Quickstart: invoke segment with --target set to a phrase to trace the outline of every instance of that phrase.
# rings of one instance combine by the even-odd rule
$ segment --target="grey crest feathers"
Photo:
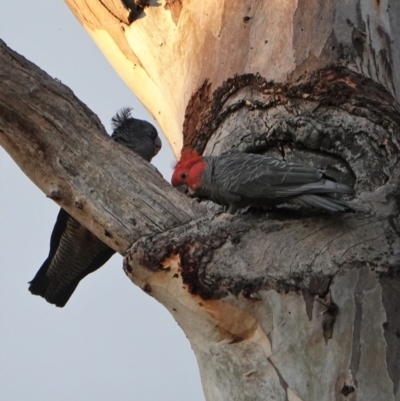
[[[132,118],[131,114],[132,108],[124,107],[116,113],[116,115],[112,117],[111,121],[111,125],[114,131],[115,130],[116,130],[122,126],[131,118]]]
[[[131,108],[123,108],[111,119],[111,124],[114,130],[111,136],[114,140],[129,148],[143,158],[149,162],[157,154],[161,147],[161,142],[158,136],[157,131],[153,125],[146,121],[131,117]]]
[[[29,289],[32,294],[41,296],[50,303],[62,308],[67,303],[81,280],[87,275],[97,270],[108,261],[115,252],[72,217],[65,210],[60,209],[51,237],[49,254],[30,284]],[[150,123],[131,117],[131,109],[123,107],[112,119],[113,132],[112,138],[133,151],[132,156],[139,156],[149,162],[162,146],[156,130]]]

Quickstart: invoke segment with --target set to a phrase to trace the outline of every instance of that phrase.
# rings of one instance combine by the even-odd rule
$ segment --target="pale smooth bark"
[[[120,11],[120,1],[108,0],[65,0],[68,6],[122,78],[155,118],[166,135],[174,151],[178,155],[182,145],[182,128],[186,122],[185,134],[197,120],[185,121],[189,100],[207,79],[210,84],[211,93],[236,74],[258,74],[266,80],[281,83],[295,79],[305,72],[310,72],[338,63],[380,83],[399,99],[400,93],[400,3],[396,0],[358,0],[352,1],[338,0],[318,1],[270,0],[266,1],[212,0],[197,1],[193,0],[152,0],[139,17],[131,23],[127,23],[127,10]]]

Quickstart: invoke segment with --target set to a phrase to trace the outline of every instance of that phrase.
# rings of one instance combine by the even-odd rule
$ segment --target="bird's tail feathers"
[[[79,282],[79,280],[75,283],[70,284],[67,286],[63,286],[58,282],[55,283],[54,280],[50,280],[47,274],[48,268],[51,261],[46,260],[33,279],[29,283],[29,291],[34,295],[42,296],[41,297],[47,300],[46,301],[59,307],[63,307],[67,302],[76,288]]]
[[[313,194],[331,194],[335,193],[340,194],[354,195],[355,192],[353,188],[347,185],[342,183],[329,180],[320,180],[319,182],[307,184],[300,187],[302,193],[306,193],[309,192]]]
[[[45,297],[46,301],[59,307],[64,307],[74,292],[80,281],[81,280],[77,279],[75,281],[67,286],[63,286],[58,283],[51,284],[48,288]]]
[[[49,285],[49,279],[46,273],[47,273],[48,266],[50,265],[51,261],[51,260],[46,259],[46,260],[41,267],[35,276],[29,283],[29,291],[34,295],[38,295],[44,297],[45,297],[46,292]]]
[[[311,208],[314,208],[331,212],[339,212],[352,211],[353,209],[344,201],[331,197],[328,195],[320,195],[308,194],[306,195],[301,195],[290,199],[290,203],[300,206]]]

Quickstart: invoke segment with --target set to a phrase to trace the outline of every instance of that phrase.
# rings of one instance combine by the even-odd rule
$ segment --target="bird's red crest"
[[[194,150],[189,148],[182,149],[180,160],[176,163],[172,177],[171,182],[173,186],[178,186],[186,184],[190,187],[200,185],[200,176],[205,167],[202,156]]]
[[[181,152],[181,157],[179,163],[191,160],[200,159],[201,157],[201,155],[196,151],[192,149],[188,148],[184,148]]]

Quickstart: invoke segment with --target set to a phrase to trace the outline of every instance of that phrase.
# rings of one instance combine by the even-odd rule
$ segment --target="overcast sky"
[[[117,254],[102,268],[82,281],[65,308],[58,308],[29,293],[27,282],[31,280],[47,256],[50,236],[58,211],[58,206],[50,200],[27,178],[0,146],[0,400],[11,401],[105,401],[131,400],[146,401],[204,401],[197,365],[189,343],[184,334],[168,312],[157,302],[131,283],[122,270],[122,258]],[[121,106],[134,106],[133,116],[154,122],[117,75],[63,2],[37,0],[21,2],[6,1],[1,4],[0,23],[0,37],[13,49],[68,86],[99,116],[110,134],[110,118]],[[153,162],[166,179],[170,179],[173,156],[163,136],[163,149]]]

